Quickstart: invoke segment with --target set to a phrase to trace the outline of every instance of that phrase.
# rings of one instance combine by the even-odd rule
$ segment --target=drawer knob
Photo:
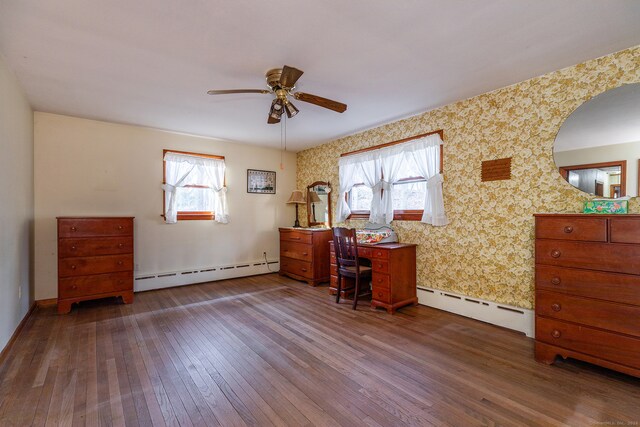
[[[73,285],[72,288],[72,290],[76,290],[77,289],[77,285]]]
[[[561,309],[561,305],[559,303],[555,303],[551,305],[552,310],[556,312],[560,311]]]
[[[123,282],[123,280],[121,279],[120,280],[119,279],[117,283],[119,284],[122,284]]]
[[[383,295],[383,293],[382,292],[378,292],[378,297],[382,297]]]
[[[73,232],[77,231],[77,228],[74,226],[73,226],[69,229]]]
[[[118,246],[118,248],[123,248],[124,245],[121,243],[119,243]]]
[[[307,256],[308,254],[309,253],[305,252],[304,251],[303,256]]]
[[[382,278],[378,278],[377,282],[378,280],[378,283],[382,283],[383,281],[383,279]]]
[[[554,285],[559,285],[561,283],[561,279],[558,277],[554,277],[551,279],[551,283]]]
[[[298,237],[292,237],[292,240],[299,240],[302,238]]]
[[[552,250],[551,252],[551,256],[554,258],[559,258],[561,256],[561,252],[560,251],[556,249],[557,250]]]
[[[382,256],[382,253],[381,252],[377,252],[376,256],[377,255],[378,256]]]
[[[559,330],[555,329],[551,332],[552,337],[556,338],[560,338],[561,336],[561,332]]]
[[[565,226],[564,228],[564,232],[568,234],[573,232],[573,227],[571,226]]]
[[[122,230],[123,228],[122,224],[121,226],[120,224],[118,227],[118,230]]]
[[[378,265],[378,269],[379,267],[381,269],[383,266],[380,262]]]
[[[70,269],[71,268],[73,270],[77,269],[76,268],[76,265],[71,265]]]
[[[304,272],[307,272],[307,269],[305,268],[300,269]]]
[[[71,250],[74,251],[77,249],[76,246],[71,246]]]
[[[117,263],[118,265],[122,265],[123,263],[123,261],[118,261]]]

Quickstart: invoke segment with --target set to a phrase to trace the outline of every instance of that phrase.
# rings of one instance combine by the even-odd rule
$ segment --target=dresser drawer
[[[640,246],[633,245],[575,242],[552,240],[537,240],[535,244],[536,248],[536,263],[539,264],[590,269],[631,274],[640,274]]]
[[[637,368],[640,367],[640,339],[587,327],[540,317],[536,317],[536,340],[556,346],[591,355],[620,364]]]
[[[58,238],[89,237],[102,236],[133,235],[133,220],[129,218],[60,218],[58,221]]]
[[[613,331],[640,337],[640,306],[635,306],[573,296],[561,293],[537,291],[535,309],[537,315],[545,316]]]
[[[372,279],[372,287],[375,289],[390,289],[390,276],[386,274],[374,273]]]
[[[622,303],[640,305],[640,276],[593,271],[543,265],[537,265],[535,277],[536,289],[558,292]]]
[[[85,238],[75,239],[59,239],[59,257],[64,258],[82,256],[90,256],[105,255],[133,253],[133,237],[108,237],[104,238],[93,238],[89,239]]]
[[[124,290],[133,290],[133,277],[131,272],[119,272],[121,273],[100,274],[98,275],[63,278],[59,280],[58,298],[68,298],[105,293]]]
[[[280,244],[280,250],[281,256],[297,259],[305,261],[311,262],[313,258],[313,246],[302,243],[297,243],[289,241],[282,241]]]
[[[289,241],[303,243],[312,244],[312,232],[306,231],[289,230],[285,230],[281,229],[280,232],[280,241]]]
[[[303,261],[301,260],[284,257],[282,257],[280,261],[280,267],[283,272],[294,274],[302,277],[309,278],[313,278],[313,268],[312,263]]]
[[[562,217],[536,217],[536,227],[535,225],[536,238],[541,239],[555,239],[579,241],[607,242],[607,219],[594,217],[590,218]]]
[[[640,223],[637,219],[619,218],[612,218],[609,220],[610,234],[610,242],[615,243],[625,243],[640,244]]]
[[[91,257],[83,257],[59,259],[58,268],[58,277],[80,276],[122,271],[133,271],[133,254],[125,255],[110,255]]]

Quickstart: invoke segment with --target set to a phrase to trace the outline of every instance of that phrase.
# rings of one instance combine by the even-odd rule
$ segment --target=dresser
[[[280,274],[288,276],[297,280],[305,281],[310,285],[315,286],[322,282],[329,282],[329,241],[333,239],[331,229],[326,229],[280,228]]]
[[[371,306],[385,308],[389,314],[404,306],[417,304],[416,267],[416,244],[388,243],[386,244],[358,244],[358,254],[360,259],[366,259],[370,261],[372,269],[372,295]],[[332,241],[330,244],[331,276],[329,292],[334,296],[337,291],[337,265]],[[353,287],[344,283],[341,292],[341,296],[347,296],[353,293]],[[342,280],[349,281],[348,277]]]
[[[73,303],[81,301],[107,297],[120,296],[124,303],[131,303],[133,299],[133,272],[134,268],[133,247],[133,217],[58,217],[58,313],[68,313]]]
[[[536,227],[535,232],[535,304],[536,326],[535,356],[538,361],[551,364],[557,355],[578,359],[640,377],[640,215],[535,214]]]

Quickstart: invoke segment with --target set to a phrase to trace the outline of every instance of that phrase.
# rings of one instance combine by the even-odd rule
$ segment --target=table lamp
[[[322,201],[316,191],[309,191],[309,201],[312,205],[312,215],[313,221],[311,222],[317,222],[315,208],[315,203],[318,203]]]
[[[294,190],[290,198],[286,203],[289,204],[295,204],[296,210],[296,219],[293,227],[299,228],[300,227],[298,215],[298,205],[306,203],[303,193],[299,190]]]

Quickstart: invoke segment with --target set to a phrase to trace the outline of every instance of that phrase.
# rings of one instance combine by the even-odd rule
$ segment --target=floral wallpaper
[[[328,180],[333,184],[332,207],[335,218],[338,177],[338,159],[341,153],[384,143],[439,129],[444,130],[444,203],[450,223],[443,227],[435,227],[417,222],[395,220],[392,224],[402,242],[417,243],[417,284],[524,308],[533,308],[534,272],[534,213],[557,213],[580,212],[587,195],[572,187],[560,177],[553,160],[552,149],[555,136],[564,120],[583,102],[609,89],[628,83],[640,82],[640,45],[513,85],[302,151],[297,156],[297,188],[304,188],[313,181]],[[480,179],[481,161],[512,157],[512,179],[482,183]],[[630,202],[630,212],[640,213],[640,201],[636,198]],[[349,227],[362,227],[363,221],[346,221]],[[300,218],[306,222],[306,211],[302,208]]]

